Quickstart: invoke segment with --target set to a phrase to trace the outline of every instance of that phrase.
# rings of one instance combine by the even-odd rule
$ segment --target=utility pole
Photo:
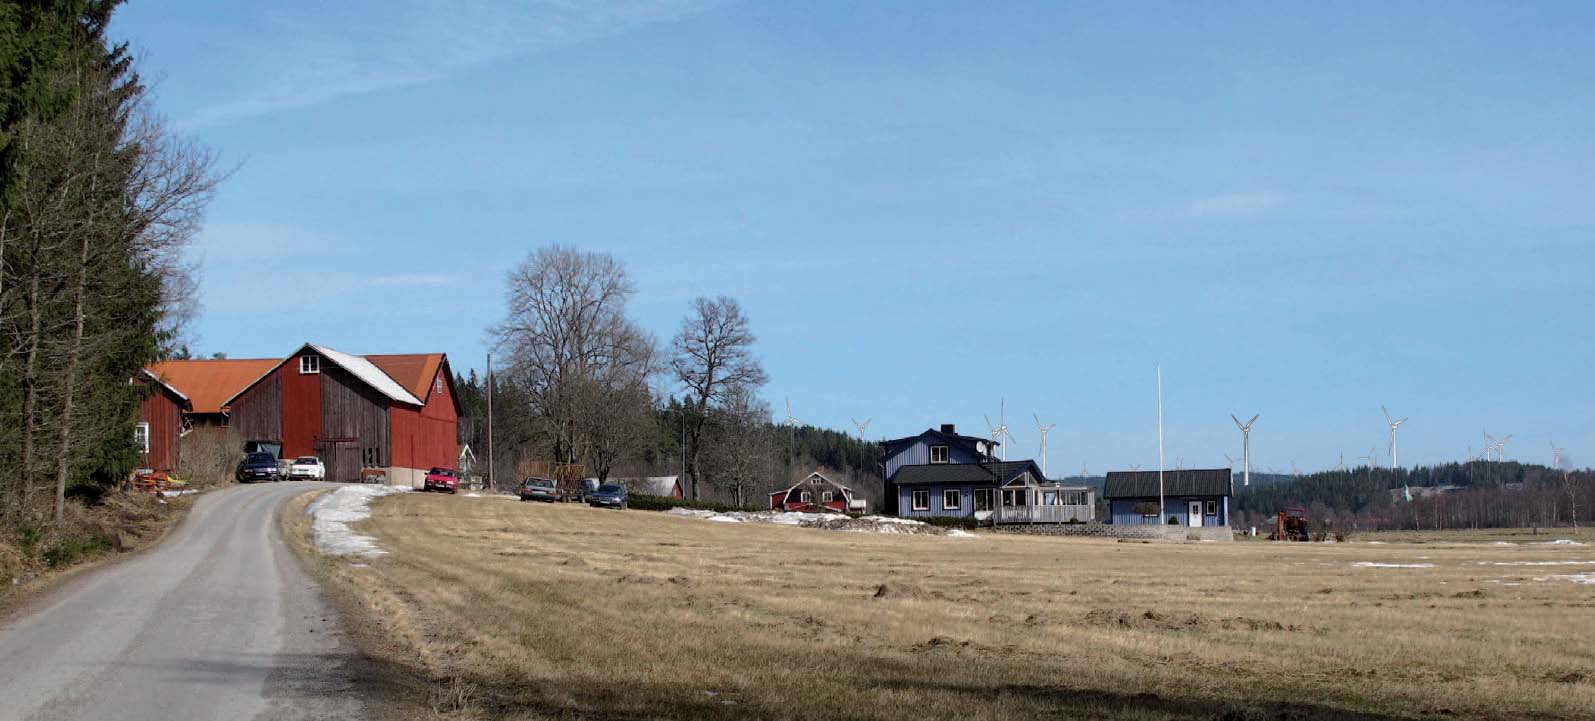
[[[1163,412],[1163,396],[1161,372],[1161,366],[1159,362],[1156,367],[1157,374],[1158,414],[1158,448],[1159,470],[1158,474],[1159,482],[1159,526],[1163,525],[1166,521],[1164,471],[1164,435]]]
[[[487,353],[486,369],[487,391],[487,424],[488,488],[497,491],[494,473],[493,437],[493,420],[492,403],[494,382],[491,359],[491,353]]]

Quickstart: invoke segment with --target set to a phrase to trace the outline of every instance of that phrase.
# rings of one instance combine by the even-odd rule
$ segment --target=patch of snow
[[[1570,539],[1557,539],[1550,541],[1542,542],[1538,545],[1546,545],[1569,546],[1582,547],[1587,545],[1587,544]]]
[[[1362,568],[1434,568],[1435,564],[1429,563],[1407,564],[1370,562],[1362,561],[1364,562],[1353,562],[1351,566]]]
[[[866,516],[855,518],[836,513],[809,513],[785,511],[735,511],[720,513],[701,509],[671,508],[666,514],[724,523],[759,523],[850,532],[892,534],[921,534],[954,535],[916,520],[879,516]]]
[[[1511,542],[1501,541],[1496,541],[1489,545],[1496,546],[1516,546],[1517,544]]]
[[[1595,560],[1569,560],[1565,561],[1555,560],[1550,561],[1520,561],[1498,562],[1479,562],[1483,565],[1510,566],[1548,566],[1571,565],[1595,565]]]
[[[1378,541],[1368,541],[1366,545],[1386,545],[1386,542]]]
[[[164,497],[169,497],[191,495],[195,495],[199,493],[199,490],[188,489],[183,490],[165,490],[160,492],[160,495]]]
[[[954,538],[973,538],[977,537],[976,534],[960,529],[951,529],[947,535]]]
[[[1595,573],[1583,573],[1577,574],[1560,575],[1554,576],[1554,578],[1565,579],[1577,584],[1584,585],[1595,585]]]
[[[373,484],[343,486],[318,498],[305,511],[312,519],[313,540],[318,550],[329,555],[370,557],[386,554],[377,545],[374,537],[357,533],[350,528],[350,524],[370,518],[369,503],[373,498],[411,491],[408,487]]]

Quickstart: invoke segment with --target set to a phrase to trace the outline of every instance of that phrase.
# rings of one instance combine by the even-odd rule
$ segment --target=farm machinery
[[[1305,508],[1299,507],[1287,507],[1277,513],[1275,530],[1269,536],[1269,540],[1280,541],[1292,541],[1305,542],[1310,541],[1309,526],[1309,519]]]

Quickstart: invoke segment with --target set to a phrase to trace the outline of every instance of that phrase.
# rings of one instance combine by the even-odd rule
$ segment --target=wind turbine
[[[1339,454],[1336,470],[1342,472],[1346,471],[1346,467],[1344,461],[1344,453],[1342,450]]]
[[[1038,415],[1033,413],[1037,426],[1040,438],[1041,466],[1044,478],[1048,477],[1047,464],[1047,433],[1054,428],[1057,424],[1051,424],[1043,425]]]
[[[1494,440],[1487,431],[1481,431],[1484,448],[1484,460],[1487,462],[1492,460],[1491,456],[1494,446]]]
[[[789,429],[789,455],[793,453],[795,449],[795,427],[801,421],[793,416],[791,410],[791,406],[789,397],[785,397],[786,417],[784,423]]]
[[[1002,446],[1002,455],[1001,460],[1006,463],[1006,453],[1007,443],[1003,442],[1004,438],[1010,440],[1014,439],[1005,423],[1005,399],[1000,399],[999,421],[997,425],[992,425],[988,416],[983,416],[992,435],[992,442]]]
[[[1233,475],[1233,467],[1238,459],[1233,458],[1229,454],[1225,453],[1223,455],[1227,460],[1229,469]]]
[[[1553,452],[1553,470],[1560,471],[1560,462],[1561,454],[1564,449],[1557,447],[1554,443],[1554,439],[1549,443]]]
[[[1497,461],[1504,461],[1504,449],[1506,444],[1513,436],[1511,433],[1496,441],[1497,451]]]
[[[1390,440],[1391,468],[1393,471],[1398,467],[1397,452],[1397,431],[1400,425],[1410,419],[1407,418],[1393,419],[1384,405],[1380,405],[1390,429]]]
[[[1243,486],[1249,486],[1250,467],[1249,440],[1249,434],[1252,427],[1255,422],[1261,415],[1256,413],[1249,421],[1243,424],[1232,412],[1231,416],[1236,425],[1243,433],[1243,461],[1244,459],[1243,482]]]
[[[859,437],[862,442],[866,437],[866,430],[872,419],[867,419],[861,423],[855,419],[851,419],[859,432]]]

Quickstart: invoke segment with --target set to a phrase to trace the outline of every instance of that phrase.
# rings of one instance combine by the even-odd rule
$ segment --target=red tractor
[[[1309,521],[1305,507],[1288,507],[1278,512],[1275,529],[1269,536],[1269,540],[1306,542],[1310,540],[1309,531]]]

